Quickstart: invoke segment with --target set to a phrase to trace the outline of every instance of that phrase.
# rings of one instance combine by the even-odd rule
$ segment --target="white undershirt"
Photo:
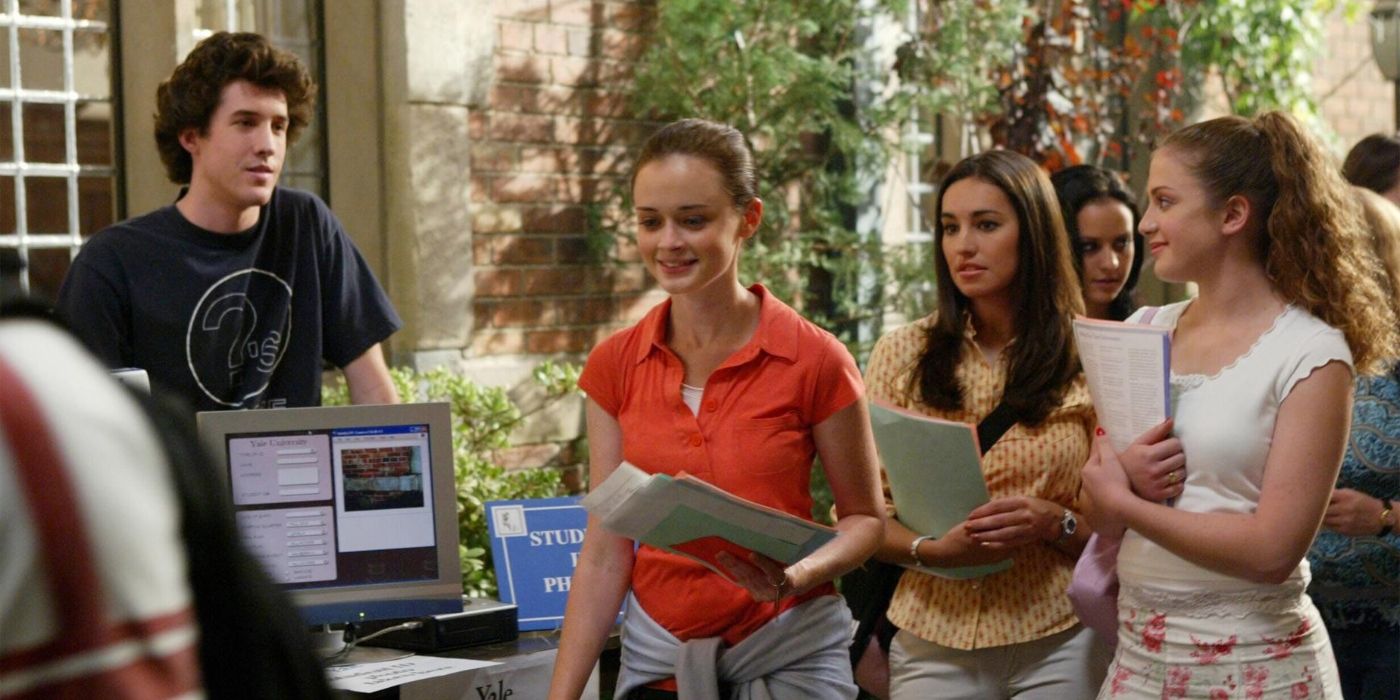
[[[695,387],[682,383],[681,388],[683,401],[690,409],[694,415],[698,415],[704,390],[704,387]]]

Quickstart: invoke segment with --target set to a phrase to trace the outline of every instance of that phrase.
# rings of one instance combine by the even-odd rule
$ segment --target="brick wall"
[[[405,446],[346,450],[341,453],[341,469],[344,479],[344,507],[349,511],[355,511],[388,508],[418,508],[424,506],[422,474],[414,465],[414,448]]]
[[[496,26],[495,78],[486,106],[470,114],[472,251],[475,288],[472,338],[467,357],[528,354],[585,353],[599,340],[658,300],[644,293],[649,284],[632,248],[616,240],[608,242],[622,265],[607,265],[591,250],[588,235],[589,205],[604,199],[627,172],[632,154],[654,125],[632,118],[626,107],[632,64],[645,46],[645,29],[654,17],[654,2],[585,0],[500,0],[495,4]]]
[[[415,473],[412,469],[413,447],[385,447],[348,450],[342,452],[342,473],[347,478],[365,478],[401,476]]]

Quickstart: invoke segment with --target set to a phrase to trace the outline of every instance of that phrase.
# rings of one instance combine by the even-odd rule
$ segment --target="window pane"
[[[111,99],[112,84],[111,53],[106,34],[89,32],[75,32],[74,40],[74,88],[79,95],[88,100],[107,101]]]
[[[0,28],[0,88],[11,88],[10,47],[10,27]]]
[[[60,4],[59,0],[21,0],[19,9],[21,14],[34,16],[44,16],[57,17],[60,13]]]
[[[28,234],[47,234],[64,233],[69,230],[68,213],[67,181],[63,178],[25,177],[27,224]]]
[[[66,162],[64,123],[64,109],[62,105],[42,104],[23,104],[22,108],[24,161],[28,163],[62,163]]]
[[[200,0],[195,8],[197,28],[206,29],[211,31],[230,30],[239,27],[234,16],[234,21],[230,21],[227,10],[229,4],[228,0]]]
[[[110,22],[110,0],[70,0],[74,19],[104,22]]]
[[[71,256],[69,248],[59,248],[55,249],[30,249],[28,268],[31,294],[43,300],[52,300],[56,298],[64,276],[70,266]]]
[[[0,176],[0,235],[14,234],[17,232],[16,209],[14,205],[15,199],[15,178],[6,176]]]
[[[13,147],[13,129],[11,121],[11,104],[7,102],[0,102],[0,162],[13,162],[14,158]]]
[[[85,237],[104,229],[114,223],[115,215],[115,203],[114,180],[109,177],[85,177],[79,179],[79,232]]]
[[[111,102],[90,102],[78,104],[76,109],[77,125],[76,137],[77,141],[78,161],[85,165],[113,165],[113,144],[114,140]]]
[[[24,89],[33,90],[60,91],[64,86],[63,44],[61,32],[44,29],[19,28],[21,68],[20,86]]]
[[[323,143],[319,120],[314,115],[312,120],[299,135],[297,141],[290,146],[284,173],[289,171],[314,175],[317,179],[324,175],[322,171],[322,149]],[[326,192],[320,189],[310,189],[310,191],[324,197]],[[299,185],[288,185],[305,189]]]
[[[311,9],[305,0],[274,3],[260,3],[260,11],[266,14],[265,23],[269,34],[283,39],[297,39],[314,41],[318,39]]]

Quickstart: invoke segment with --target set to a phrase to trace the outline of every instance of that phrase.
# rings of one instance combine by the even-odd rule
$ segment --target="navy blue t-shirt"
[[[328,207],[312,194],[278,187],[251,230],[230,234],[212,233],[189,222],[173,205],[112,226],[91,237],[76,257],[59,293],[57,309],[81,339],[109,367],[140,367],[149,373],[153,387],[178,393],[200,410],[320,405],[322,359],[342,368],[403,325],[371,271]]]

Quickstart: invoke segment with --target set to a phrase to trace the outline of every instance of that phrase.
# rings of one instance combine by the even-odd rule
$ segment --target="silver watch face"
[[[1066,511],[1061,521],[1062,533],[1063,536],[1073,535],[1077,529],[1077,520],[1072,512]]]

